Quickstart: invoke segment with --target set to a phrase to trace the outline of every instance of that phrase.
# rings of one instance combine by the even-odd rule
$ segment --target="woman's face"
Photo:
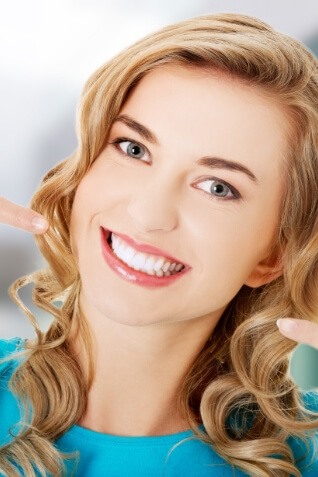
[[[107,144],[79,185],[75,197],[71,219],[72,249],[77,259],[82,282],[82,298],[101,315],[118,322],[138,325],[188,320],[207,316],[218,320],[226,306],[244,284],[256,288],[281,274],[270,252],[277,224],[283,189],[282,165],[286,151],[287,124],[283,109],[260,90],[218,73],[208,73],[198,69],[169,65],[151,72],[141,80],[132,92],[112,126]],[[171,256],[188,268],[170,283],[160,286],[160,277],[151,284],[146,281],[130,281],[139,277],[132,268],[121,268],[122,273],[118,273],[104,257],[101,228],[127,236],[137,242],[159,248],[163,257]],[[146,259],[150,268],[153,264],[148,253]]]

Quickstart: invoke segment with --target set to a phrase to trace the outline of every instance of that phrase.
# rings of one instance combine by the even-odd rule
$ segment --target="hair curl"
[[[102,66],[89,78],[84,87],[77,113],[78,148],[73,154],[58,164],[45,175],[30,204],[32,208],[45,216],[51,225],[46,235],[34,237],[48,267],[14,281],[9,290],[12,298],[28,317],[35,329],[37,338],[26,343],[26,350],[10,357],[24,356],[24,361],[15,371],[10,381],[10,388],[21,399],[25,412],[26,429],[0,450],[0,469],[10,476],[18,475],[11,460],[18,463],[28,476],[34,476],[32,464],[44,475],[46,470],[59,477],[65,469],[63,459],[69,457],[55,449],[53,442],[82,418],[95,373],[91,332],[78,304],[81,281],[71,248],[69,225],[74,194],[81,180],[105,145],[111,125],[135,85],[150,71],[165,64],[170,64],[221,71],[271,95],[285,107],[290,126],[289,148],[279,229],[275,240],[283,254],[284,274],[267,285],[254,289],[244,286],[231,302],[213,332],[213,340],[208,340],[185,377],[178,399],[179,408],[195,435],[215,449],[226,461],[255,476],[301,476],[285,439],[294,435],[306,443],[306,436],[317,428],[318,422],[303,405],[300,392],[288,373],[290,354],[296,345],[278,332],[275,321],[280,317],[293,316],[317,322],[318,307],[318,64],[313,55],[299,42],[274,30],[263,22],[253,17],[234,14],[218,14],[201,16],[168,26],[135,43]],[[34,316],[21,301],[18,295],[19,288],[33,282],[33,301],[37,306],[53,315],[54,319],[47,332],[42,332]],[[87,354],[88,370],[82,370],[69,340],[71,325],[75,327]],[[228,425],[236,410],[241,409],[239,426]],[[198,430],[195,415],[204,425],[206,433]],[[32,416],[29,412],[27,398],[32,405]]]

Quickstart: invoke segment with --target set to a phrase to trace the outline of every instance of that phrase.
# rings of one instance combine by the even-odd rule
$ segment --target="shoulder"
[[[312,411],[317,412],[318,412],[318,390],[314,390],[310,391],[302,392],[302,398],[304,405],[305,408]]]
[[[14,338],[4,339],[0,339],[0,359],[7,356],[8,355],[17,351],[21,348],[21,349],[24,347],[26,340],[25,338],[17,337],[12,337]]]
[[[241,469],[232,466],[217,453],[214,447],[203,442],[194,436],[191,436],[177,443],[178,445],[171,448],[166,458],[167,470],[169,476],[179,476],[183,475],[192,477],[196,476],[205,477],[209,477],[212,475],[219,475],[223,477],[247,477],[248,474],[244,473]]]
[[[13,337],[15,338],[5,339],[0,339],[0,375],[4,372],[10,367],[12,367],[12,363],[15,363],[15,361],[8,361],[2,362],[3,359],[8,357],[12,354],[23,349],[25,345],[26,339],[19,337]]]
[[[8,357],[12,354],[23,349],[25,344],[25,339],[18,337],[8,339],[0,339],[0,444],[1,446],[8,443],[12,440],[12,436],[10,433],[11,426],[15,426],[20,420],[20,404],[15,394],[13,394],[9,386],[10,379],[13,372],[20,362],[14,359],[3,362],[1,360]]]
[[[293,453],[297,467],[301,472],[302,477],[313,477],[318,475],[318,428],[317,428],[308,435],[306,443],[298,437],[291,437],[288,439],[288,443]],[[301,393],[303,404],[306,409],[318,413],[318,391],[307,391]]]
[[[14,351],[18,346],[19,345],[25,341],[25,339],[20,337],[12,337],[14,338],[4,339],[0,338],[0,356],[4,356],[2,355],[7,352]]]

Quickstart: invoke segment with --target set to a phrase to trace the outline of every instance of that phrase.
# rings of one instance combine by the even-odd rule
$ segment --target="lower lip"
[[[106,262],[112,270],[125,280],[141,286],[152,288],[167,286],[173,283],[180,278],[192,268],[186,266],[181,272],[168,276],[158,277],[134,270],[119,259],[113,252],[107,241],[109,234],[101,227],[101,233],[102,253]]]

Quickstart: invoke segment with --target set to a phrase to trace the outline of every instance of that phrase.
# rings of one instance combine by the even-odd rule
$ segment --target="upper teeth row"
[[[162,272],[178,272],[184,267],[182,263],[170,262],[165,258],[151,255],[139,252],[126,244],[117,236],[112,232],[112,248],[116,255],[123,261],[129,265],[129,266],[138,270],[144,270],[150,272],[158,272],[162,269]]]

